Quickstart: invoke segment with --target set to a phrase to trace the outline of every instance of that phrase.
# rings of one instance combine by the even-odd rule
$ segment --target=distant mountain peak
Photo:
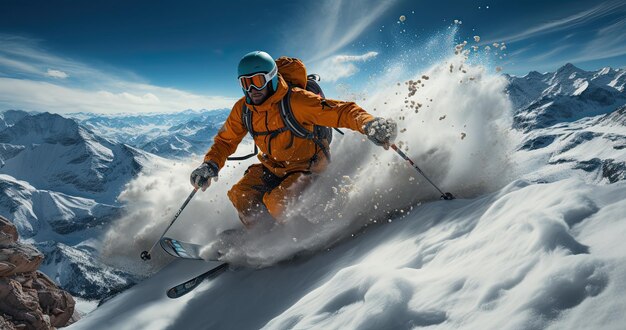
[[[564,69],[569,70],[582,70],[571,63],[568,62],[559,69],[560,70]]]
[[[0,131],[12,126],[16,123],[18,122],[25,117],[29,115],[29,113],[21,110],[14,110],[11,109],[0,112]]]
[[[626,81],[626,72],[605,67],[594,71],[588,71],[581,69],[570,63],[566,63],[554,72],[543,74],[533,71],[529,72],[526,76],[519,78],[514,77],[509,79],[510,83],[507,90],[517,112],[522,113],[514,118],[516,127],[522,127],[527,130],[549,126],[559,122],[570,122],[586,116],[593,116],[610,112],[626,102],[626,96],[623,92]]]
[[[543,78],[544,76],[545,75],[537,71],[532,70],[534,71],[530,71],[525,77],[526,78],[536,79],[537,78]]]
[[[28,144],[33,143],[40,143],[44,142],[53,143],[72,144],[81,139],[79,129],[79,125],[74,120],[65,118],[57,114],[45,112],[26,116],[17,122],[12,126],[3,131],[0,135],[0,141],[6,143]]]
[[[559,77],[565,76],[569,76],[566,78],[574,78],[570,76],[572,75],[570,74],[576,73],[587,72],[577,67],[571,63],[566,63],[565,65],[560,68],[555,72],[555,76]]]

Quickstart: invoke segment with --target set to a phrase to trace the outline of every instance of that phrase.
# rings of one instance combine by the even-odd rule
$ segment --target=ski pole
[[[445,193],[436,186],[424,173],[411,159],[394,144],[391,144],[391,148],[396,151],[399,155],[407,161],[434,187],[438,190],[440,194],[441,194],[440,199],[449,200],[455,199],[455,198],[451,193],[447,192]]]
[[[151,259],[151,255],[150,254],[154,248],[160,241],[176,220],[183,210],[194,196],[198,189],[199,188],[194,188],[194,189],[187,198],[183,204],[174,216],[174,217],[165,230],[158,240],[155,241],[151,248],[147,251],[142,251],[140,256],[142,260],[146,261]]]

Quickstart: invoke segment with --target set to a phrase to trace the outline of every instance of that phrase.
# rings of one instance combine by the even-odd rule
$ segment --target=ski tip
[[[442,194],[440,198],[443,200],[452,200],[456,199],[451,193],[447,192],[443,194]]]
[[[168,254],[174,257],[186,259],[203,260],[198,254],[197,249],[189,248],[190,243],[185,243],[172,238],[164,237],[160,240],[160,244],[163,250]]]
[[[176,288],[172,288],[168,290],[167,293],[168,298],[175,299],[179,297],[179,296],[176,291]]]
[[[192,291],[202,282],[206,279],[213,279],[226,270],[230,266],[226,263],[223,263],[192,279],[178,285],[167,290],[166,293],[167,296],[172,299],[176,299],[181,297]]]

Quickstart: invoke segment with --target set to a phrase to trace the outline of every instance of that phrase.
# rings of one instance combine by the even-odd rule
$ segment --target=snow
[[[459,197],[452,201],[438,201],[438,192],[392,151],[385,152],[357,134],[349,133],[332,141],[334,158],[329,168],[289,209],[293,218],[303,217],[310,221],[308,225],[289,224],[271,231],[253,230],[224,255],[233,268],[179,300],[167,299],[165,290],[202,272],[207,267],[200,261],[173,260],[157,249],[150,263],[137,263],[139,252],[147,248],[161,233],[191,189],[187,177],[202,158],[171,164],[130,181],[118,199],[129,204],[126,213],[107,233],[101,255],[112,265],[143,275],[150,272],[153,276],[110,300],[70,328],[89,329],[105,326],[125,329],[214,328],[318,329],[487,328],[621,329],[625,323],[625,251],[619,247],[626,227],[623,217],[626,212],[625,149],[626,129],[617,115],[606,115],[622,105],[625,97],[609,84],[620,71],[603,70],[600,74],[586,72],[568,64],[554,73],[531,73],[521,78],[503,76],[486,67],[468,63],[461,54],[446,58],[427,69],[412,73],[402,85],[406,67],[392,67],[374,81],[375,89],[357,103],[377,115],[398,121],[398,144],[439,187]],[[187,241],[211,243],[222,230],[241,227],[225,193],[254,160],[228,164],[207,192],[197,194],[168,235]],[[526,130],[513,130],[514,120],[531,122]]]
[[[177,158],[188,157],[192,155],[204,154],[212,141],[213,137],[229,113],[231,109],[221,109],[217,110],[207,110],[197,111],[189,110],[171,113],[156,113],[144,115],[128,114],[106,115],[99,114],[77,113],[68,115],[85,127],[102,137],[132,146],[157,155],[170,158]]]
[[[88,300],[77,297],[74,297],[75,303],[76,301],[75,309],[79,314],[81,317],[87,315],[98,307],[98,301],[92,300]]]
[[[521,78],[507,76],[510,82],[507,89],[517,112],[523,113],[551,102],[557,106],[545,109],[560,120],[565,120],[569,118],[576,120],[586,116],[591,116],[612,111],[619,105],[626,103],[626,96],[622,93],[626,78],[624,69],[612,70],[605,68],[595,72],[586,72],[568,63],[553,73],[547,73],[541,74],[534,71]],[[557,122],[541,119],[542,113],[537,113],[538,117],[537,124],[533,124],[533,127],[544,125],[551,126]]]
[[[104,294],[129,285],[136,276],[102,263],[98,254],[101,245],[99,241],[109,222],[118,217],[123,208],[116,200],[117,196],[127,182],[140,171],[147,171],[160,165],[161,158],[97,136],[82,127],[73,120],[49,113],[25,113],[17,111],[6,111],[1,115],[10,125],[0,131],[2,170],[0,177],[0,213],[15,223],[22,239],[32,243],[46,255],[42,270],[72,294],[91,299],[101,298]]]
[[[356,329],[404,328],[431,325],[435,328],[544,328],[552,325],[563,328],[592,328],[601,323],[605,329],[619,329],[625,320],[619,312],[624,306],[624,249],[614,249],[626,232],[626,224],[623,220],[626,204],[620,197],[626,193],[625,182],[607,186],[590,185],[574,178],[540,185],[519,179],[493,193],[472,199],[428,203],[416,208],[410,216],[394,222],[369,227],[365,232],[327,251],[261,270],[239,269],[224,273],[211,282],[204,283],[190,295],[178,300],[171,300],[164,295],[164,289],[201,272],[202,262],[175,261],[153,277],[116,297],[69,329],[94,329],[106,322],[107,326],[124,329],[207,328],[246,328],[289,329],[293,328]],[[592,311],[593,318],[580,318]],[[611,308],[600,309],[597,304]]]
[[[198,154],[179,161],[160,161],[153,169],[117,180],[126,183],[116,200],[127,206],[124,213],[109,226],[100,241],[91,237],[53,245],[54,252],[64,257],[55,267],[56,279],[66,279],[82,271],[92,283],[104,285],[125,280],[115,270],[152,276],[102,304],[69,329],[193,329],[216,328],[251,329],[387,329],[427,327],[433,329],[474,328],[505,329],[622,329],[626,323],[626,259],[623,238],[626,233],[626,129],[624,122],[623,70],[582,71],[569,63],[553,73],[532,72],[520,78],[496,74],[494,68],[474,64],[458,51],[423,70],[393,63],[365,89],[373,92],[357,102],[375,115],[398,121],[398,144],[438,186],[459,198],[451,201],[438,200],[439,193],[393,151],[384,151],[353,131],[334,139],[332,149],[335,156],[327,172],[289,206],[289,215],[310,222],[287,224],[268,233],[262,229],[250,230],[224,257],[232,269],[176,301],[165,297],[165,290],[207,270],[208,264],[201,261],[173,260],[157,248],[150,262],[139,262],[139,253],[153,244],[191,190],[187,176],[202,160]],[[127,139],[139,146],[189,155],[195,137],[211,133],[196,130],[215,121],[195,121],[173,115],[144,118],[140,116],[103,117],[77,114],[81,122],[111,139]],[[167,234],[182,240],[210,244],[221,230],[242,227],[226,193],[255,159],[227,164],[207,192],[197,194]],[[76,215],[91,215],[95,211],[89,199],[50,194],[42,205],[57,211],[61,223]],[[36,215],[37,208],[29,195],[40,193],[32,186],[7,176],[14,199],[26,201],[18,211]],[[111,143],[81,135],[86,145],[97,142],[90,150],[106,169],[116,151]],[[104,267],[86,251],[95,250],[111,269]],[[128,135],[133,124],[140,128],[135,141]],[[48,223],[28,220],[31,231]],[[142,154],[128,145],[121,150],[132,155]],[[89,311],[94,304],[80,301],[80,310]],[[237,154],[248,153],[249,141],[241,145]],[[157,139],[166,127],[172,133]],[[157,126],[155,118],[169,122]]]
[[[578,88],[571,94],[574,95],[579,95],[583,92],[588,88],[589,84],[588,82],[581,79],[577,79],[577,80],[574,84],[575,88],[576,87]]]
[[[36,246],[46,256],[40,269],[65,289],[76,295],[95,299],[117,287],[127,285],[135,276],[113,269],[99,260],[96,252],[101,244],[97,238],[101,236],[107,223],[121,211],[119,207],[98,203],[93,200],[67,195],[49,190],[39,190],[24,181],[2,174],[0,178],[0,214],[13,221],[17,228],[22,240]]]
[[[467,67],[467,74],[459,70],[449,74],[448,66],[441,65],[415,74],[411,80],[423,79],[423,84],[411,98],[424,105],[419,113],[409,110],[401,98],[388,95],[412,93],[402,84],[387,84],[360,104],[367,109],[387,109],[385,113],[373,113],[397,119],[399,132],[398,144],[427,174],[445,190],[455,187],[454,193],[460,196],[471,197],[500,187],[507,183],[511,174],[507,151],[512,148],[509,131],[512,107],[504,92],[507,81],[503,77],[485,73],[481,67]],[[231,262],[253,267],[270,266],[305,250],[320,250],[368,223],[387,219],[394,212],[405,212],[418,203],[439,198],[439,194],[421,177],[412,181],[407,178],[416,175],[415,170],[393,151],[384,152],[360,134],[352,132],[333,140],[334,159],[325,175],[319,177],[291,210],[292,214],[303,216],[316,226],[316,236],[302,239],[298,237],[303,228],[284,228],[270,235],[249,234],[241,248],[231,251],[228,257]],[[125,215],[108,231],[102,253],[109,262],[117,267],[141,273],[157,269],[170,259],[161,254],[153,255],[154,261],[149,265],[136,265],[137,255],[159,236],[191,189],[188,180],[189,173],[202,161],[200,157],[183,163],[164,167],[148,176],[141,175],[129,183],[118,199],[123,202],[129,201]],[[169,234],[180,239],[195,242],[212,242],[219,231],[241,226],[236,213],[226,195],[231,186],[237,182],[249,164],[256,160],[252,159],[245,162],[231,163],[220,172],[220,178],[207,192],[198,194],[185,210]],[[466,76],[475,77],[473,82],[450,88],[451,84]],[[251,147],[243,145],[236,154],[246,153]],[[455,64],[460,68],[462,60],[457,58]],[[463,140],[459,138],[461,131],[467,135]],[[446,120],[438,121],[441,115],[447,115]],[[415,126],[422,121],[429,124]],[[333,195],[333,186],[339,194]]]
[[[5,151],[0,157],[3,161],[3,173],[28,182],[39,189],[51,190],[75,196],[93,199],[109,204],[114,204],[117,196],[121,191],[124,185],[142,169],[142,162],[146,164],[158,162],[157,156],[139,152],[128,146],[98,137],[82,128],[73,120],[49,113],[41,113],[25,117],[14,125],[0,132],[0,141],[5,142]]]

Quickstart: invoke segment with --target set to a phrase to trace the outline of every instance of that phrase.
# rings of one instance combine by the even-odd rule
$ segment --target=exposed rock
[[[33,247],[17,243],[13,243],[7,246],[0,247],[0,263],[7,265],[11,268],[4,271],[0,271],[0,276],[11,276],[20,273],[37,271],[43,259],[43,255]]]
[[[58,288],[56,284],[44,274],[37,270],[43,259],[43,255],[34,248],[17,241],[18,236],[15,226],[6,219],[0,216],[0,277],[0,329],[51,329],[66,326],[77,320],[74,314],[75,301],[69,293]]]
[[[10,278],[4,277],[0,277],[0,310],[4,314],[11,316],[13,323],[25,323],[29,329],[51,329],[50,320],[48,316],[43,314],[42,310],[39,305],[37,298],[36,290],[28,289],[23,288],[19,282]]]
[[[16,227],[4,217],[0,216],[0,245],[2,245],[17,242],[18,235]]]
[[[0,329],[7,330],[17,330],[17,329],[13,323],[7,320],[1,315],[0,316]]]
[[[50,315],[51,319],[51,324],[58,327],[67,325],[74,312],[75,302],[71,295],[67,292],[59,289],[53,281],[44,274],[39,271],[34,273],[36,277],[32,282],[33,287],[37,292],[40,306],[46,314]]]

